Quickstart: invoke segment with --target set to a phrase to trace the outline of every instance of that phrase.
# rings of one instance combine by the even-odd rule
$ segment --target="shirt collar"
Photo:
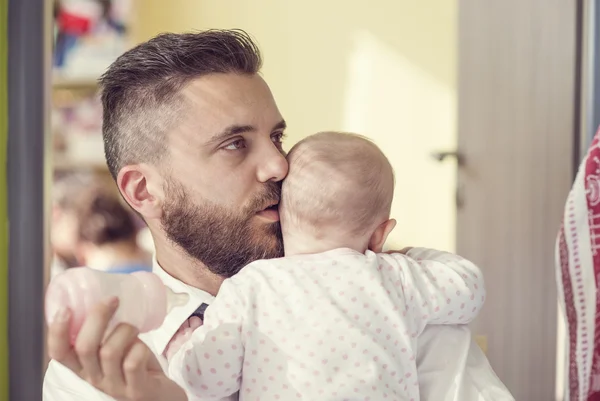
[[[176,293],[185,293],[189,295],[188,302],[184,305],[173,308],[167,315],[162,325],[157,329],[142,335],[153,346],[155,354],[162,355],[173,336],[181,326],[196,310],[202,303],[211,303],[214,297],[208,293],[199,289],[186,284],[165,272],[154,257],[153,260],[153,267],[152,272],[158,276],[166,286]]]

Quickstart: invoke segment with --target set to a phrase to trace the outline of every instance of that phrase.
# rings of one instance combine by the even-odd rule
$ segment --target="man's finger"
[[[118,298],[112,298],[104,302],[99,304],[89,313],[80,330],[75,343],[75,350],[83,369],[82,376],[92,384],[97,387],[103,379],[102,371],[98,356],[103,337],[105,336],[106,329],[118,306]]]
[[[71,318],[72,314],[68,308],[63,308],[58,311],[48,329],[48,337],[47,341],[49,357],[64,365],[78,375],[81,375],[82,367],[78,358],[71,344],[70,329]]]
[[[147,388],[147,375],[149,366],[149,359],[152,353],[146,345],[138,339],[131,347],[123,362],[123,369],[125,380],[127,387],[127,396],[132,399],[140,399],[143,395],[143,389]]]
[[[125,357],[137,340],[138,330],[133,326],[126,324],[119,324],[116,328],[107,338],[100,350],[100,364],[104,378],[104,385],[106,389],[114,392],[118,392],[125,387],[124,365]]]

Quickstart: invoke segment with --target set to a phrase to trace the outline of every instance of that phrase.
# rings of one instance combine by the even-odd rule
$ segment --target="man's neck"
[[[205,265],[199,261],[191,257],[182,249],[174,244],[155,240],[156,259],[162,269],[171,276],[181,281],[186,284],[204,291],[214,296],[216,295],[223,280],[223,278],[209,271]]]

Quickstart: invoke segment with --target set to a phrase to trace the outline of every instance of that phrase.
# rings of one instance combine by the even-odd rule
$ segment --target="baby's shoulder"
[[[288,259],[290,258],[282,257],[281,258],[265,259],[260,259],[250,263],[241,270],[251,273],[254,271],[259,271],[267,269],[273,269],[278,267],[285,266],[290,264]]]
[[[285,260],[287,258],[275,258],[273,259],[260,259],[252,262],[247,265],[241,269],[239,273],[232,277],[236,281],[245,281],[249,280],[253,277],[263,276],[266,274],[270,275],[271,273],[279,271],[283,267],[290,264]]]
[[[390,263],[397,263],[408,262],[413,259],[403,252],[397,252],[391,251],[389,252],[382,252],[378,253],[370,252],[371,257],[379,262]]]

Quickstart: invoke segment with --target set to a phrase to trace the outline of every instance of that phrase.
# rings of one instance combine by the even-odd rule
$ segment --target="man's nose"
[[[268,153],[259,159],[259,164],[257,177],[260,182],[276,181],[280,181],[284,179],[288,172],[288,163],[284,155],[276,146],[272,146],[272,149],[269,149]]]

